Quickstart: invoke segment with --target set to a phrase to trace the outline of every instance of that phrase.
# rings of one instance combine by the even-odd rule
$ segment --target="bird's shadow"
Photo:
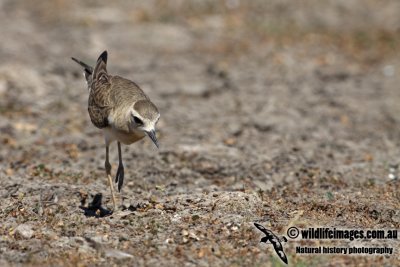
[[[98,217],[96,218],[105,217],[110,215],[113,213],[112,210],[105,209],[102,205],[102,195],[103,194],[99,193],[94,196],[94,197],[91,203],[89,203],[88,207],[85,207],[86,198],[82,199],[80,208],[84,211],[84,215],[88,217]]]

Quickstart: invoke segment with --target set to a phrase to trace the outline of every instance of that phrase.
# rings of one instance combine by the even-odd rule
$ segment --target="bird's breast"
[[[126,145],[129,145],[140,140],[141,139],[145,137],[145,136],[144,132],[136,130],[129,131],[129,132],[117,130],[113,128],[109,127],[104,129],[104,134],[107,142],[111,143],[112,142],[116,140]]]

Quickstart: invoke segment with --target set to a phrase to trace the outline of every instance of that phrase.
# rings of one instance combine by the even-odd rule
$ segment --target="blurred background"
[[[5,199],[2,209],[20,207],[30,210],[43,190],[57,193],[63,216],[70,215],[71,209],[79,206],[83,197],[103,192],[105,204],[109,202],[107,182],[104,172],[104,147],[102,133],[91,124],[87,111],[87,90],[80,66],[70,60],[71,55],[93,66],[102,51],[109,50],[108,71],[133,80],[140,85],[162,112],[158,130],[161,148],[157,151],[148,139],[124,149],[126,183],[123,192],[124,208],[147,207],[160,208],[169,199],[175,199],[178,206],[184,201],[177,196],[199,194],[207,200],[208,192],[258,194],[260,204],[241,204],[239,213],[250,212],[235,220],[243,225],[250,219],[261,219],[276,231],[284,230],[297,211],[302,210],[305,221],[352,227],[370,226],[398,227],[400,221],[397,177],[400,154],[400,130],[399,126],[400,102],[400,0],[325,0],[277,1],[210,0],[82,1],[70,0],[36,1],[0,0],[0,195]],[[205,253],[194,256],[208,262],[212,259],[223,265],[241,262],[237,255],[263,262],[268,255],[250,249],[238,254],[238,240],[256,240],[250,226],[233,239],[237,244],[224,250],[220,256]],[[160,240],[170,233],[178,245],[162,247],[151,235],[144,237],[149,244],[160,246],[163,255],[173,263],[180,257],[170,251],[179,246],[179,228],[165,229]],[[5,259],[26,261],[23,247],[14,246],[12,237],[3,243]],[[15,227],[15,214],[10,211],[1,213],[4,233]],[[65,238],[65,231],[74,231],[74,237],[91,230],[79,224],[55,233]],[[133,255],[144,257],[152,250],[127,241]],[[182,247],[182,251],[215,242],[208,240]],[[30,214],[18,213],[18,221],[31,221]],[[45,250],[51,256],[59,247],[51,243]],[[117,162],[116,148],[112,147],[113,172]],[[141,231],[132,231],[129,238],[140,240]],[[142,220],[163,220],[148,213]],[[116,231],[109,239],[116,240],[125,233]],[[215,235],[223,225],[208,228]],[[231,210],[222,208],[218,218],[226,218],[224,213]],[[114,247],[125,248],[122,241],[115,241]],[[201,232],[205,225],[199,223],[194,230]],[[25,245],[25,250],[32,252],[34,245]],[[188,206],[182,205],[181,212],[188,212]],[[150,264],[158,257],[141,262]],[[78,208],[74,216],[83,216]],[[221,202],[231,205],[228,197]],[[38,262],[44,259],[37,255]]]
[[[3,132],[14,131],[8,138],[12,139],[21,134],[21,139],[41,137],[54,133],[60,139],[67,133],[80,135],[84,130],[97,136],[98,131],[93,129],[86,114],[86,92],[80,69],[70,59],[71,55],[93,64],[100,53],[107,49],[110,55],[109,71],[132,79],[139,83],[161,109],[163,116],[160,125],[160,134],[165,135],[164,148],[175,146],[178,133],[180,141],[193,143],[204,142],[210,144],[224,140],[252,149],[272,137],[265,134],[252,138],[257,133],[247,133],[252,127],[276,136],[293,135],[298,140],[299,131],[311,137],[310,128],[319,131],[324,126],[357,125],[360,131],[357,135],[366,134],[366,124],[376,124],[371,131],[385,126],[387,137],[399,136],[394,123],[399,110],[396,84],[398,78],[400,26],[399,5],[398,1],[265,1],[243,1],[237,0],[215,1],[117,1],[110,3],[100,1],[1,1],[1,34],[3,41],[0,46],[0,102]],[[236,131],[246,135],[238,140],[233,136]],[[29,145],[34,140],[25,140]]]

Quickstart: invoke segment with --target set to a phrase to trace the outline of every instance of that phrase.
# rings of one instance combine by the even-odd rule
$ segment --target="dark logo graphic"
[[[254,223],[255,226],[266,235],[259,241],[262,242],[266,243],[269,241],[273,246],[277,254],[284,263],[288,264],[288,261],[286,255],[283,250],[283,246],[282,246],[281,242],[287,242],[287,240],[285,236],[280,237],[280,238],[276,236],[273,232],[267,229],[261,225],[257,223]]]

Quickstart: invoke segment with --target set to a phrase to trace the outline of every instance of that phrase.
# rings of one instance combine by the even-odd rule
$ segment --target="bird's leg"
[[[117,172],[115,182],[117,183],[118,181],[118,190],[120,193],[123,184],[124,176],[124,168],[123,164],[122,159],[121,145],[120,142],[116,142],[118,143],[118,151],[119,163]]]
[[[106,147],[106,155],[105,166],[106,172],[108,179],[110,187],[112,197],[113,205],[113,211],[116,210],[116,200],[114,192],[113,183],[111,175],[111,166],[109,162],[109,145],[107,142]]]

